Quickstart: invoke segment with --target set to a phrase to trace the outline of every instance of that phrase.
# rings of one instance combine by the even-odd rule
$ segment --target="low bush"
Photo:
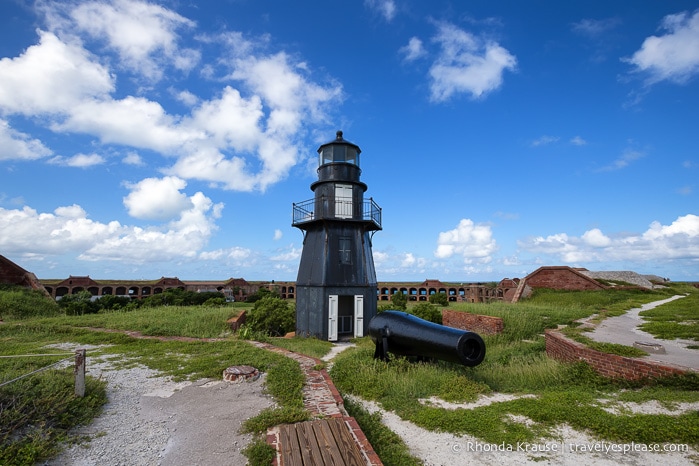
[[[247,312],[245,325],[250,328],[253,332],[262,332],[272,336],[282,336],[295,330],[295,306],[287,301],[280,298],[272,297],[268,296],[256,301],[253,309]]]
[[[435,323],[442,325],[442,316],[440,306],[435,305],[427,303],[420,303],[416,305],[409,308],[407,312],[412,314],[422,319]]]

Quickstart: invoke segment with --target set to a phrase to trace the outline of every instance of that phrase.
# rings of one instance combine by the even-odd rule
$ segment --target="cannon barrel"
[[[405,356],[413,356],[438,359],[462,364],[471,367],[481,364],[485,356],[485,345],[481,337],[476,333],[433,323],[401,311],[390,310],[381,312],[371,319],[369,326],[369,334],[376,347],[375,358],[387,359],[387,352]]]

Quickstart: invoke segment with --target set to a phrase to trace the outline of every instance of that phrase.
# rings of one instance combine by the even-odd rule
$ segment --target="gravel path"
[[[273,400],[263,393],[264,376],[253,382],[231,383],[217,380],[177,383],[143,366],[117,370],[112,363],[91,360],[88,349],[87,375],[107,380],[108,401],[102,415],[76,433],[90,437],[91,441],[74,445],[46,464],[52,466],[74,465],[83,466],[137,466],[244,465],[246,460],[241,451],[251,439],[250,435],[243,435],[238,432],[243,421],[258,414],[261,410],[273,404]]]

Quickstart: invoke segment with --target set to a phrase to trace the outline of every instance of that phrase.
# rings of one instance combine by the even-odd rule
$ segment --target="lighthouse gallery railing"
[[[355,206],[351,197],[344,197],[324,196],[318,199],[315,198],[293,204],[293,217],[292,226],[296,226],[311,221],[325,219],[339,219],[369,221],[373,222],[379,230],[381,227],[381,209],[375,201],[371,198],[362,201],[361,205]]]

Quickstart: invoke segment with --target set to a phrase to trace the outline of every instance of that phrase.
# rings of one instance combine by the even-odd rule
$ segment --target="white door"
[[[328,341],[337,341],[338,337],[338,295],[329,295],[329,300],[328,327]]]
[[[352,218],[352,212],[353,208],[352,201],[352,194],[353,190],[351,185],[337,184],[335,187],[335,218]]]
[[[363,295],[354,295],[354,337],[358,338],[364,336],[363,333]]]

